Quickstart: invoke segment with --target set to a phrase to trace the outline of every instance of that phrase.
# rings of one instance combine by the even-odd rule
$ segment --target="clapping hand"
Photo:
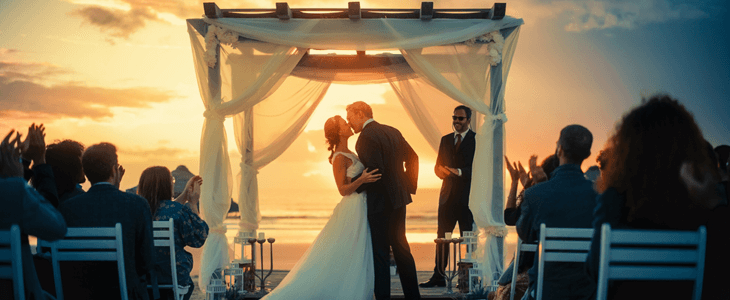
[[[28,134],[26,138],[20,145],[21,151],[21,155],[24,159],[28,160],[33,161],[34,165],[43,164],[45,163],[45,153],[46,149],[45,138],[45,127],[41,124],[37,126],[33,123],[28,130]]]
[[[507,156],[505,155],[506,166],[509,172],[512,181],[511,181],[513,185],[517,184],[520,180],[520,171],[519,171],[517,163],[510,163],[510,162]]]
[[[16,133],[15,139],[11,139],[16,130],[11,130],[6,136],[0,144],[0,178],[15,177],[23,177],[23,167],[20,161],[21,135],[20,133]]]
[[[374,174],[380,169],[375,169],[369,172],[367,168],[363,170],[362,175],[357,179],[362,181],[360,182],[363,183],[370,183],[378,181],[381,178],[382,174]]]
[[[711,209],[723,202],[716,191],[717,180],[707,168],[699,167],[688,162],[683,162],[680,169],[680,177],[686,186],[692,201],[701,206]],[[696,169],[699,169],[701,177],[699,178],[695,175],[697,174]]]
[[[529,161],[530,169],[530,171],[533,183],[537,183],[542,182],[547,180],[547,176],[542,168],[542,167],[537,165],[537,155],[532,155]]]
[[[116,168],[116,176],[114,184],[118,189],[125,173],[125,170],[122,165],[117,165]]]
[[[183,201],[190,202],[193,206],[198,204],[200,198],[201,188],[203,181],[202,176],[196,175],[189,180],[186,184],[185,190],[187,193],[187,199]]]

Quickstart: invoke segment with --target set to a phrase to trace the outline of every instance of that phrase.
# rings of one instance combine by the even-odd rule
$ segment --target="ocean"
[[[276,237],[276,243],[308,244],[313,241],[329,219],[333,210],[342,197],[334,190],[276,189],[278,190],[259,190],[259,201],[262,220],[259,225],[258,233],[264,232],[266,237]],[[436,237],[438,200],[439,189],[427,189],[423,188],[418,190],[417,194],[412,196],[413,202],[407,206],[406,233],[409,243],[432,243]],[[232,243],[238,229],[238,217],[225,219],[225,223],[228,229],[227,236]],[[516,234],[511,234],[506,238],[507,243],[516,238]],[[510,232],[514,233],[514,227],[509,226]],[[457,226],[454,231],[456,236],[459,231]]]

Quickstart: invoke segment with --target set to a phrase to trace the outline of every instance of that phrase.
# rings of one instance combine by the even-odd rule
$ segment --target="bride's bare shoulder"
[[[338,168],[338,167],[346,169],[350,167],[351,166],[353,162],[351,158],[345,155],[339,155],[337,154],[342,154],[345,152],[337,152],[339,153],[335,153],[334,158],[333,156],[332,163],[333,167]]]

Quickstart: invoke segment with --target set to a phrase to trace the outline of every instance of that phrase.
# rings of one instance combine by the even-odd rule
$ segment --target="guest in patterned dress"
[[[174,220],[175,244],[175,254],[177,262],[177,284],[181,287],[188,287],[183,299],[188,300],[192,294],[194,287],[190,274],[193,264],[193,256],[183,248],[187,246],[198,248],[204,244],[208,234],[209,227],[198,215],[198,203],[200,195],[200,187],[203,179],[198,175],[189,180],[184,191],[173,202],[173,178],[168,168],[161,166],[146,168],[141,175],[137,192],[149,202],[154,221],[165,221],[171,218]],[[157,275],[159,284],[170,284],[172,280],[169,247],[155,247],[155,271]],[[169,290],[159,290],[163,299],[174,299],[173,293]]]

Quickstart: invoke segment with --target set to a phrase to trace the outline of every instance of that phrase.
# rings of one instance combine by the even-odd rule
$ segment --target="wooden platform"
[[[420,291],[423,299],[441,299],[448,300],[459,299],[463,297],[463,295],[458,293],[447,295],[445,287],[437,287],[433,288],[421,288]],[[284,270],[274,270],[266,283],[267,288],[274,288],[281,282],[288,272]],[[392,299],[403,299],[403,294],[399,278],[397,275],[391,277],[391,291]],[[432,271],[418,271],[419,283],[427,280],[431,277]],[[197,287],[190,300],[204,300],[206,295],[200,291]],[[260,299],[264,295],[257,293],[256,293],[246,295],[245,299]],[[457,279],[453,279],[453,285],[452,289],[456,291],[455,287]],[[197,283],[197,276],[193,276],[193,281]]]

